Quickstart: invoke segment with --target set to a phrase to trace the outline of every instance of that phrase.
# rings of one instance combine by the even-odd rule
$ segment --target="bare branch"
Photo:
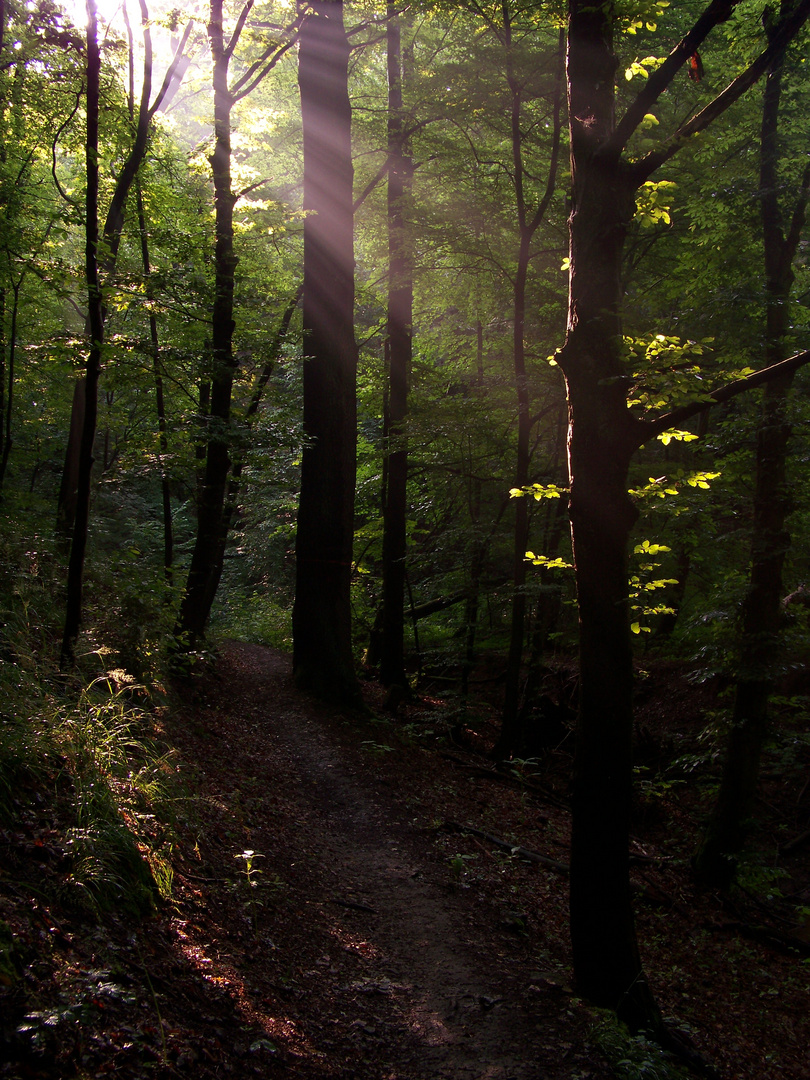
[[[74,209],[78,209],[78,204],[71,199],[63,188],[58,177],[57,170],[57,148],[59,140],[63,132],[72,121],[78,112],[81,104],[82,97],[85,91],[83,86],[77,93],[76,98],[76,103],[64,122],[60,125],[55,134],[52,143],[52,163],[51,172],[57,190],[62,199],[70,206]]]
[[[176,77],[181,63],[186,59],[183,54],[194,23],[192,19],[186,26],[181,40],[176,49],[155,101],[149,110],[150,121],[160,109]],[[185,68],[180,74],[180,80],[185,72]]]
[[[298,19],[291,29],[295,29],[293,35],[288,42],[278,47],[274,45],[271,49],[267,50],[262,58],[254,63],[251,67],[234,85],[231,95],[233,102],[237,102],[250,94],[274,67],[281,58],[291,49],[298,39],[298,31],[301,27]],[[264,65],[255,77],[246,86],[247,82],[262,64]],[[278,49],[271,57],[272,48]],[[270,60],[265,64],[268,55]]]
[[[383,164],[373,178],[367,184],[362,192],[354,202],[352,208],[354,214],[372,192],[384,178],[388,174],[390,166],[390,155],[386,154]]]
[[[254,0],[248,0],[243,8],[237,20],[235,28],[228,44],[223,50],[224,56],[230,59],[233,54],[242,32],[248,16],[253,6]]]
[[[544,217],[555,190],[561,140],[562,120],[562,92],[565,61],[565,32],[561,28],[559,36],[559,54],[560,60],[556,79],[553,111],[554,121],[552,143],[546,188],[543,196],[531,220],[529,228],[532,233],[536,231]]]

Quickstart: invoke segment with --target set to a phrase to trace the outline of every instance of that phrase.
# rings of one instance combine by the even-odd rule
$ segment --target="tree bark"
[[[408,452],[407,439],[408,396],[412,357],[413,281],[412,249],[406,212],[412,181],[413,163],[408,151],[403,112],[403,67],[399,11],[393,3],[389,3],[386,29],[388,80],[388,218],[389,274],[386,353],[388,382],[386,451],[387,462],[383,524],[382,568],[382,617],[380,647],[380,679],[383,685],[408,688],[404,659],[404,598],[405,580]]]
[[[622,359],[621,259],[627,228],[633,216],[635,191],[660,166],[685,144],[685,135],[706,129],[761,74],[777,50],[773,43],[713,101],[641,160],[629,164],[621,157],[628,140],[680,69],[713,28],[732,14],[734,0],[714,0],[645,85],[617,125],[614,116],[614,90],[617,61],[612,44],[616,17],[612,4],[570,0],[568,30],[568,94],[572,184],[569,224],[569,307],[566,340],[558,359],[566,380],[569,416],[570,519],[578,597],[581,683],[572,793],[571,930],[576,986],[584,997],[616,1011],[630,1027],[664,1034],[661,1018],[641,967],[630,899],[628,851],[632,776],[632,671],[628,595],[628,539],[637,514],[627,495],[627,473],[634,450],[663,430],[711,405],[780,375],[785,367],[770,368],[712,393],[711,402],[690,405],[654,419],[635,420],[626,406],[628,375]],[[777,41],[797,32],[810,13],[810,0],[799,0],[787,29],[781,28]],[[807,362],[807,353],[785,362],[791,368]]]
[[[533,238],[545,214],[555,187],[560,138],[563,49],[563,34],[560,35],[559,68],[555,97],[553,139],[546,190],[537,209],[530,215],[524,185],[526,178],[523,138],[521,127],[523,90],[514,70],[509,6],[505,2],[503,9],[507,81],[511,97],[511,142],[515,198],[518,222],[518,247],[516,271],[513,286],[513,361],[517,402],[517,449],[514,487],[523,489],[529,483],[531,419],[526,364],[525,330],[527,278]],[[515,499],[515,525],[513,537],[513,573],[511,627],[501,731],[493,751],[495,758],[506,758],[514,753],[520,738],[519,708],[521,675],[527,610],[526,593],[527,565],[525,557],[529,538],[529,501],[526,497]]]
[[[79,462],[82,432],[84,422],[85,380],[82,376],[74,384],[69,432],[57,504],[57,515],[56,530],[65,542],[69,542],[74,528],[78,485]]]
[[[629,881],[629,836],[632,781],[632,658],[628,595],[628,537],[637,517],[627,493],[627,471],[637,443],[626,401],[621,331],[621,258],[627,228],[634,215],[634,188],[617,156],[606,160],[597,153],[614,131],[614,84],[617,61],[613,49],[613,14],[608,5],[571,3],[569,23],[568,79],[572,182],[572,205],[569,221],[570,271],[568,329],[559,361],[566,379],[569,414],[570,519],[579,610],[580,688],[572,795],[570,918],[575,977],[579,993],[595,1003],[614,1010],[633,1028],[660,1029],[661,1019],[642,970],[634,926]]]
[[[344,28],[342,0],[325,0],[302,8],[299,59],[299,84],[302,110],[304,165],[304,283],[302,316],[304,336],[304,430],[307,442],[303,455],[296,542],[296,592],[293,611],[294,677],[299,686],[325,699],[351,704],[361,701],[352,652],[350,587],[351,583],[356,465],[356,389],[357,349],[354,333],[354,269],[352,200],[351,113],[348,91],[349,47]]]
[[[19,305],[19,294],[22,281],[22,275],[19,281],[12,282],[12,305],[10,326],[8,338],[8,357],[6,365],[0,365],[0,378],[4,380],[4,386],[0,393],[0,409],[3,413],[0,417],[0,444],[2,448],[0,459],[0,489],[3,484],[13,443],[12,428],[13,405],[17,338],[17,325]],[[5,352],[5,340],[3,346]]]
[[[155,404],[158,427],[158,465],[160,472],[163,528],[164,572],[167,584],[171,584],[173,577],[173,526],[171,508],[171,488],[166,463],[169,453],[163,379],[163,367],[160,351],[160,343],[156,316],[152,307],[153,293],[148,237],[143,197],[140,182],[136,180],[137,209],[143,269],[146,283],[146,296],[150,303],[149,318],[150,338],[155,394]]]
[[[739,857],[750,829],[762,751],[769,730],[768,705],[779,662],[783,563],[791,541],[785,522],[793,507],[786,471],[791,425],[788,418],[788,393],[795,375],[792,371],[766,384],[757,434],[754,504],[750,580],[743,606],[739,664],[728,746],[717,800],[694,861],[695,876],[704,884],[728,889],[736,878]],[[766,274],[766,360],[769,365],[783,361],[789,325],[789,300],[794,277],[792,266],[801,236],[810,184],[810,166],[806,167],[787,235],[784,229],[779,197],[779,113],[785,57],[782,51],[768,69],[764,95],[760,147],[760,198]],[[793,6],[782,0],[782,17]],[[766,22],[770,37],[775,29]]]
[[[183,648],[194,649],[203,639],[213,597],[210,588],[210,577],[223,537],[223,511],[230,465],[231,419],[231,400],[237,362],[233,349],[234,317],[234,279],[238,259],[234,252],[233,210],[237,198],[232,189],[231,168],[231,113],[234,101],[228,85],[228,71],[235,41],[225,44],[222,0],[211,0],[208,33],[213,60],[215,146],[210,159],[214,188],[215,214],[215,283],[212,319],[210,401],[207,419],[208,436],[203,477],[197,511],[197,530],[188,576],[174,633]]]
[[[97,14],[95,0],[87,0],[86,77],[86,124],[85,158],[86,168],[85,275],[88,297],[88,323],[90,343],[84,378],[84,412],[78,465],[76,509],[68,569],[66,612],[60,656],[60,668],[64,670],[73,664],[81,619],[83,587],[83,571],[87,540],[94,438],[96,429],[98,390],[104,334],[103,305],[98,263],[99,229],[98,195],[99,187],[98,148],[101,64],[97,33]]]

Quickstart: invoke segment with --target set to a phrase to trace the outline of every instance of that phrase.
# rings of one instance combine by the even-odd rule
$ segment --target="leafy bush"
[[[686,1074],[673,1063],[673,1058],[657,1044],[642,1034],[631,1036],[624,1025],[620,1024],[613,1015],[605,1015],[595,1028],[592,1037],[594,1043],[609,1063],[617,1080],[685,1080]]]

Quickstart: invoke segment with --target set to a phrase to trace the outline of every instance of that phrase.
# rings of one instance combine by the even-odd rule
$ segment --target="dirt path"
[[[509,851],[514,843],[561,861],[567,857],[570,823],[566,795],[571,762],[563,746],[534,764],[494,772],[485,755],[497,732],[497,716],[483,698],[470,707],[458,744],[447,739],[459,716],[445,701],[423,698],[387,719],[372,683],[365,690],[376,716],[360,719],[317,704],[293,689],[288,656],[231,642],[207,674],[189,680],[164,708],[139,715],[137,736],[167,750],[168,785],[155,784],[147,802],[121,800],[119,813],[137,815],[137,834],[151,839],[144,853],[170,893],[154,915],[128,900],[121,883],[134,881],[131,855],[116,869],[118,828],[104,834],[100,859],[77,865],[71,847],[78,823],[57,757],[44,773],[58,797],[45,799],[40,778],[20,790],[19,817],[0,829],[0,1079],[5,1080],[78,1080],[113,1075],[119,1080],[288,1080],[605,1080],[612,1075],[594,1043],[619,1060],[631,1053],[637,1075],[663,1075],[659,1052],[641,1039],[630,1045],[570,992],[566,879]],[[688,1033],[728,1080],[806,1080],[808,1069],[808,982],[804,942],[781,945],[795,904],[810,896],[801,851],[792,861],[791,900],[749,892],[731,899],[696,890],[687,869],[706,799],[701,787],[680,780],[640,794],[635,808],[633,886],[645,963],[665,1015]],[[677,670],[663,665],[645,685],[639,714],[648,752],[659,746],[653,778],[700,752],[712,696],[698,696]],[[798,807],[806,790],[806,759],[785,774],[783,751],[766,778],[764,806]],[[507,852],[480,838],[445,827],[455,820],[507,841]],[[107,901],[98,909],[83,893],[94,873]],[[774,810],[767,827],[775,837],[786,823]]]
[[[586,1017],[565,990],[535,934],[514,933],[520,923],[489,890],[468,884],[440,847],[427,819],[438,779],[407,766],[372,725],[358,735],[357,722],[336,715],[292,691],[287,658],[256,646],[228,645],[221,658],[218,681],[205,687],[203,720],[198,708],[173,722],[170,734],[193,767],[195,788],[205,809],[206,827],[197,848],[199,863],[179,875],[186,917],[174,919],[173,931],[184,956],[230,996],[252,1033],[247,1046],[236,1046],[262,1076],[295,1064],[297,1075],[385,1080],[535,1080],[542,1078],[608,1076],[585,1040]],[[245,860],[236,856],[254,850],[249,886]]]

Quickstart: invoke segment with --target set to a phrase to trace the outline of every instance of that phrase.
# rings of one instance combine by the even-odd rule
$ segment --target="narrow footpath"
[[[288,657],[260,647],[231,643],[224,648],[214,677],[207,677],[186,708],[166,719],[166,738],[178,748],[198,816],[200,837],[176,864],[177,906],[166,930],[177,953],[174,964],[195,968],[208,991],[229,999],[244,1029],[231,1049],[249,1073],[366,1080],[597,1080],[612,1075],[588,1041],[594,1020],[566,988],[561,946],[542,931],[543,911],[510,911],[522,879],[530,874],[558,892],[565,886],[539,867],[516,866],[440,829],[451,811],[481,814],[501,792],[484,790],[435,750],[411,744],[402,749],[396,724],[346,717],[309,700],[291,687]],[[190,1032],[180,1023],[176,1033],[187,1057],[204,1064]],[[208,1057],[228,1056],[220,1038]]]

